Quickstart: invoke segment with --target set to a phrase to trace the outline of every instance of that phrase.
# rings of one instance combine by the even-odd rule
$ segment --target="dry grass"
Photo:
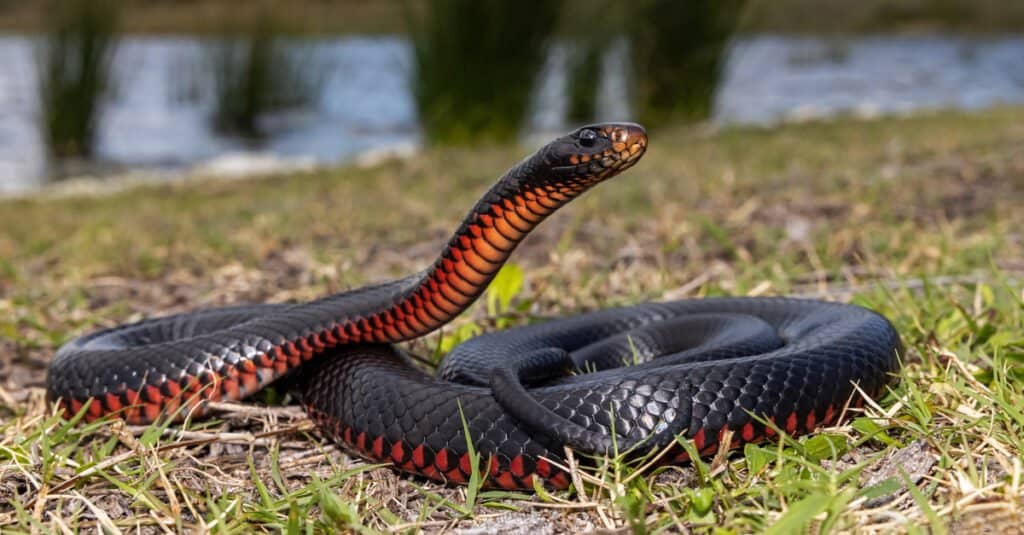
[[[579,473],[577,491],[537,496],[482,493],[468,503],[466,490],[417,481],[351,460],[311,430],[305,415],[289,404],[227,404],[215,418],[180,428],[133,428],[107,422],[85,426],[63,423],[41,399],[46,364],[57,346],[81,332],[146,316],[236,302],[297,300],[407,273],[426,264],[477,194],[524,150],[441,151],[367,170],[353,169],[248,181],[146,187],[109,196],[0,201],[0,443],[0,530],[6,531],[326,531],[339,526],[365,532],[464,529],[572,532],[628,529],[700,531],[723,525],[727,532],[825,530],[876,532],[968,530],[973,526],[1017,528],[1024,506],[1022,455],[1024,448],[1024,214],[1024,109],[1003,109],[971,115],[943,115],[896,120],[798,125],[772,130],[653,132],[651,152],[636,169],[584,197],[543,225],[512,258],[526,270],[526,287],[515,297],[537,317],[644,300],[717,295],[798,294],[850,300],[876,308],[893,318],[908,348],[901,386],[846,424],[804,439],[757,447],[693,465],[650,472],[611,459],[598,473]],[[456,323],[494,324],[481,304]],[[427,353],[438,344],[437,334],[415,345]]]

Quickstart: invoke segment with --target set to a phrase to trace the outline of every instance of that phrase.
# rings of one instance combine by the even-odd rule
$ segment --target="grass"
[[[974,114],[794,125],[772,130],[674,129],[656,133],[645,162],[554,215],[512,257],[523,273],[520,289],[514,276],[442,334],[519,323],[537,317],[647,300],[716,295],[789,294],[852,301],[878,309],[894,321],[907,347],[900,384],[843,424],[811,436],[754,446],[684,466],[637,470],[644,462],[612,458],[593,471],[574,470],[577,491],[528,495],[450,488],[402,477],[388,469],[351,460],[315,433],[299,407],[224,404],[213,419],[164,428],[62,422],[42,400],[44,369],[55,348],[80,332],[141,317],[235,302],[297,300],[410,272],[426,264],[476,196],[501,170],[522,158],[523,148],[439,149],[407,161],[246,182],[187,183],[131,189],[116,194],[0,201],[0,409],[0,529],[7,533],[69,529],[322,532],[342,525],[351,531],[441,531],[457,527],[584,530],[763,532],[967,532],[1019,525],[1024,509],[1024,220],[1024,109],[1007,108]],[[441,345],[436,334],[412,345],[424,355]]]

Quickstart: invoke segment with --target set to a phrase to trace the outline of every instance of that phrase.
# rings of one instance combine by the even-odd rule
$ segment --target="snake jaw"
[[[587,167],[580,169],[581,165],[576,167],[583,181],[591,185],[612,177],[636,164],[646,151],[648,139],[645,130],[640,125],[631,123],[605,125],[601,129],[604,137],[609,140],[610,144],[599,156],[591,158]]]

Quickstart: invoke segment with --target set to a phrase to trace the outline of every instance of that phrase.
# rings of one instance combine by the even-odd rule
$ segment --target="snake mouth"
[[[613,163],[607,167],[620,171],[632,166],[642,157],[646,150],[648,142],[648,138],[645,129],[637,123],[623,123],[608,127],[608,136],[613,142],[610,150],[605,152],[605,157],[612,157]]]
[[[645,154],[648,143],[648,138],[645,130],[639,125],[630,125],[626,130],[626,138],[623,144],[622,150],[618,154],[620,158],[619,162],[619,171],[632,166]],[[618,144],[612,146],[616,148]]]

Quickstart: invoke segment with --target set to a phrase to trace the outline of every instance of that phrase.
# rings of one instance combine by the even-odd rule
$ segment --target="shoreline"
[[[8,191],[0,190],[0,203],[75,198],[99,198],[150,187],[171,186],[192,186],[202,184],[263,179],[268,177],[298,175],[365,169],[413,159],[419,156],[429,156],[435,151],[418,141],[365,150],[335,162],[319,161],[311,157],[286,157],[263,151],[229,151],[212,158],[177,168],[146,166],[95,165],[99,172],[81,172],[50,180],[36,187]],[[952,108],[922,109],[907,112],[877,115],[862,115],[851,113],[784,120],[771,124],[724,124],[708,121],[669,128],[673,131],[682,131],[698,137],[766,134],[778,129],[809,128],[842,128],[855,124],[870,125],[935,120],[964,120],[1004,112],[1019,115],[1024,109],[1023,105],[998,105],[974,110]],[[558,135],[558,131],[544,131],[500,147],[506,149],[517,147],[528,149],[553,136]],[[466,147],[450,147],[448,151],[461,151]]]
[[[322,172],[339,168],[366,168],[414,157],[422,151],[420,144],[408,143],[393,146],[371,149],[352,155],[339,162],[322,162],[310,157],[283,157],[262,151],[231,151],[192,165],[179,168],[116,166],[109,172],[89,172],[74,174],[58,179],[52,179],[36,187],[9,191],[0,190],[0,202],[30,200],[74,198],[107,196],[138,188],[166,185],[183,185],[214,181],[218,182],[262,178],[274,176]]]

